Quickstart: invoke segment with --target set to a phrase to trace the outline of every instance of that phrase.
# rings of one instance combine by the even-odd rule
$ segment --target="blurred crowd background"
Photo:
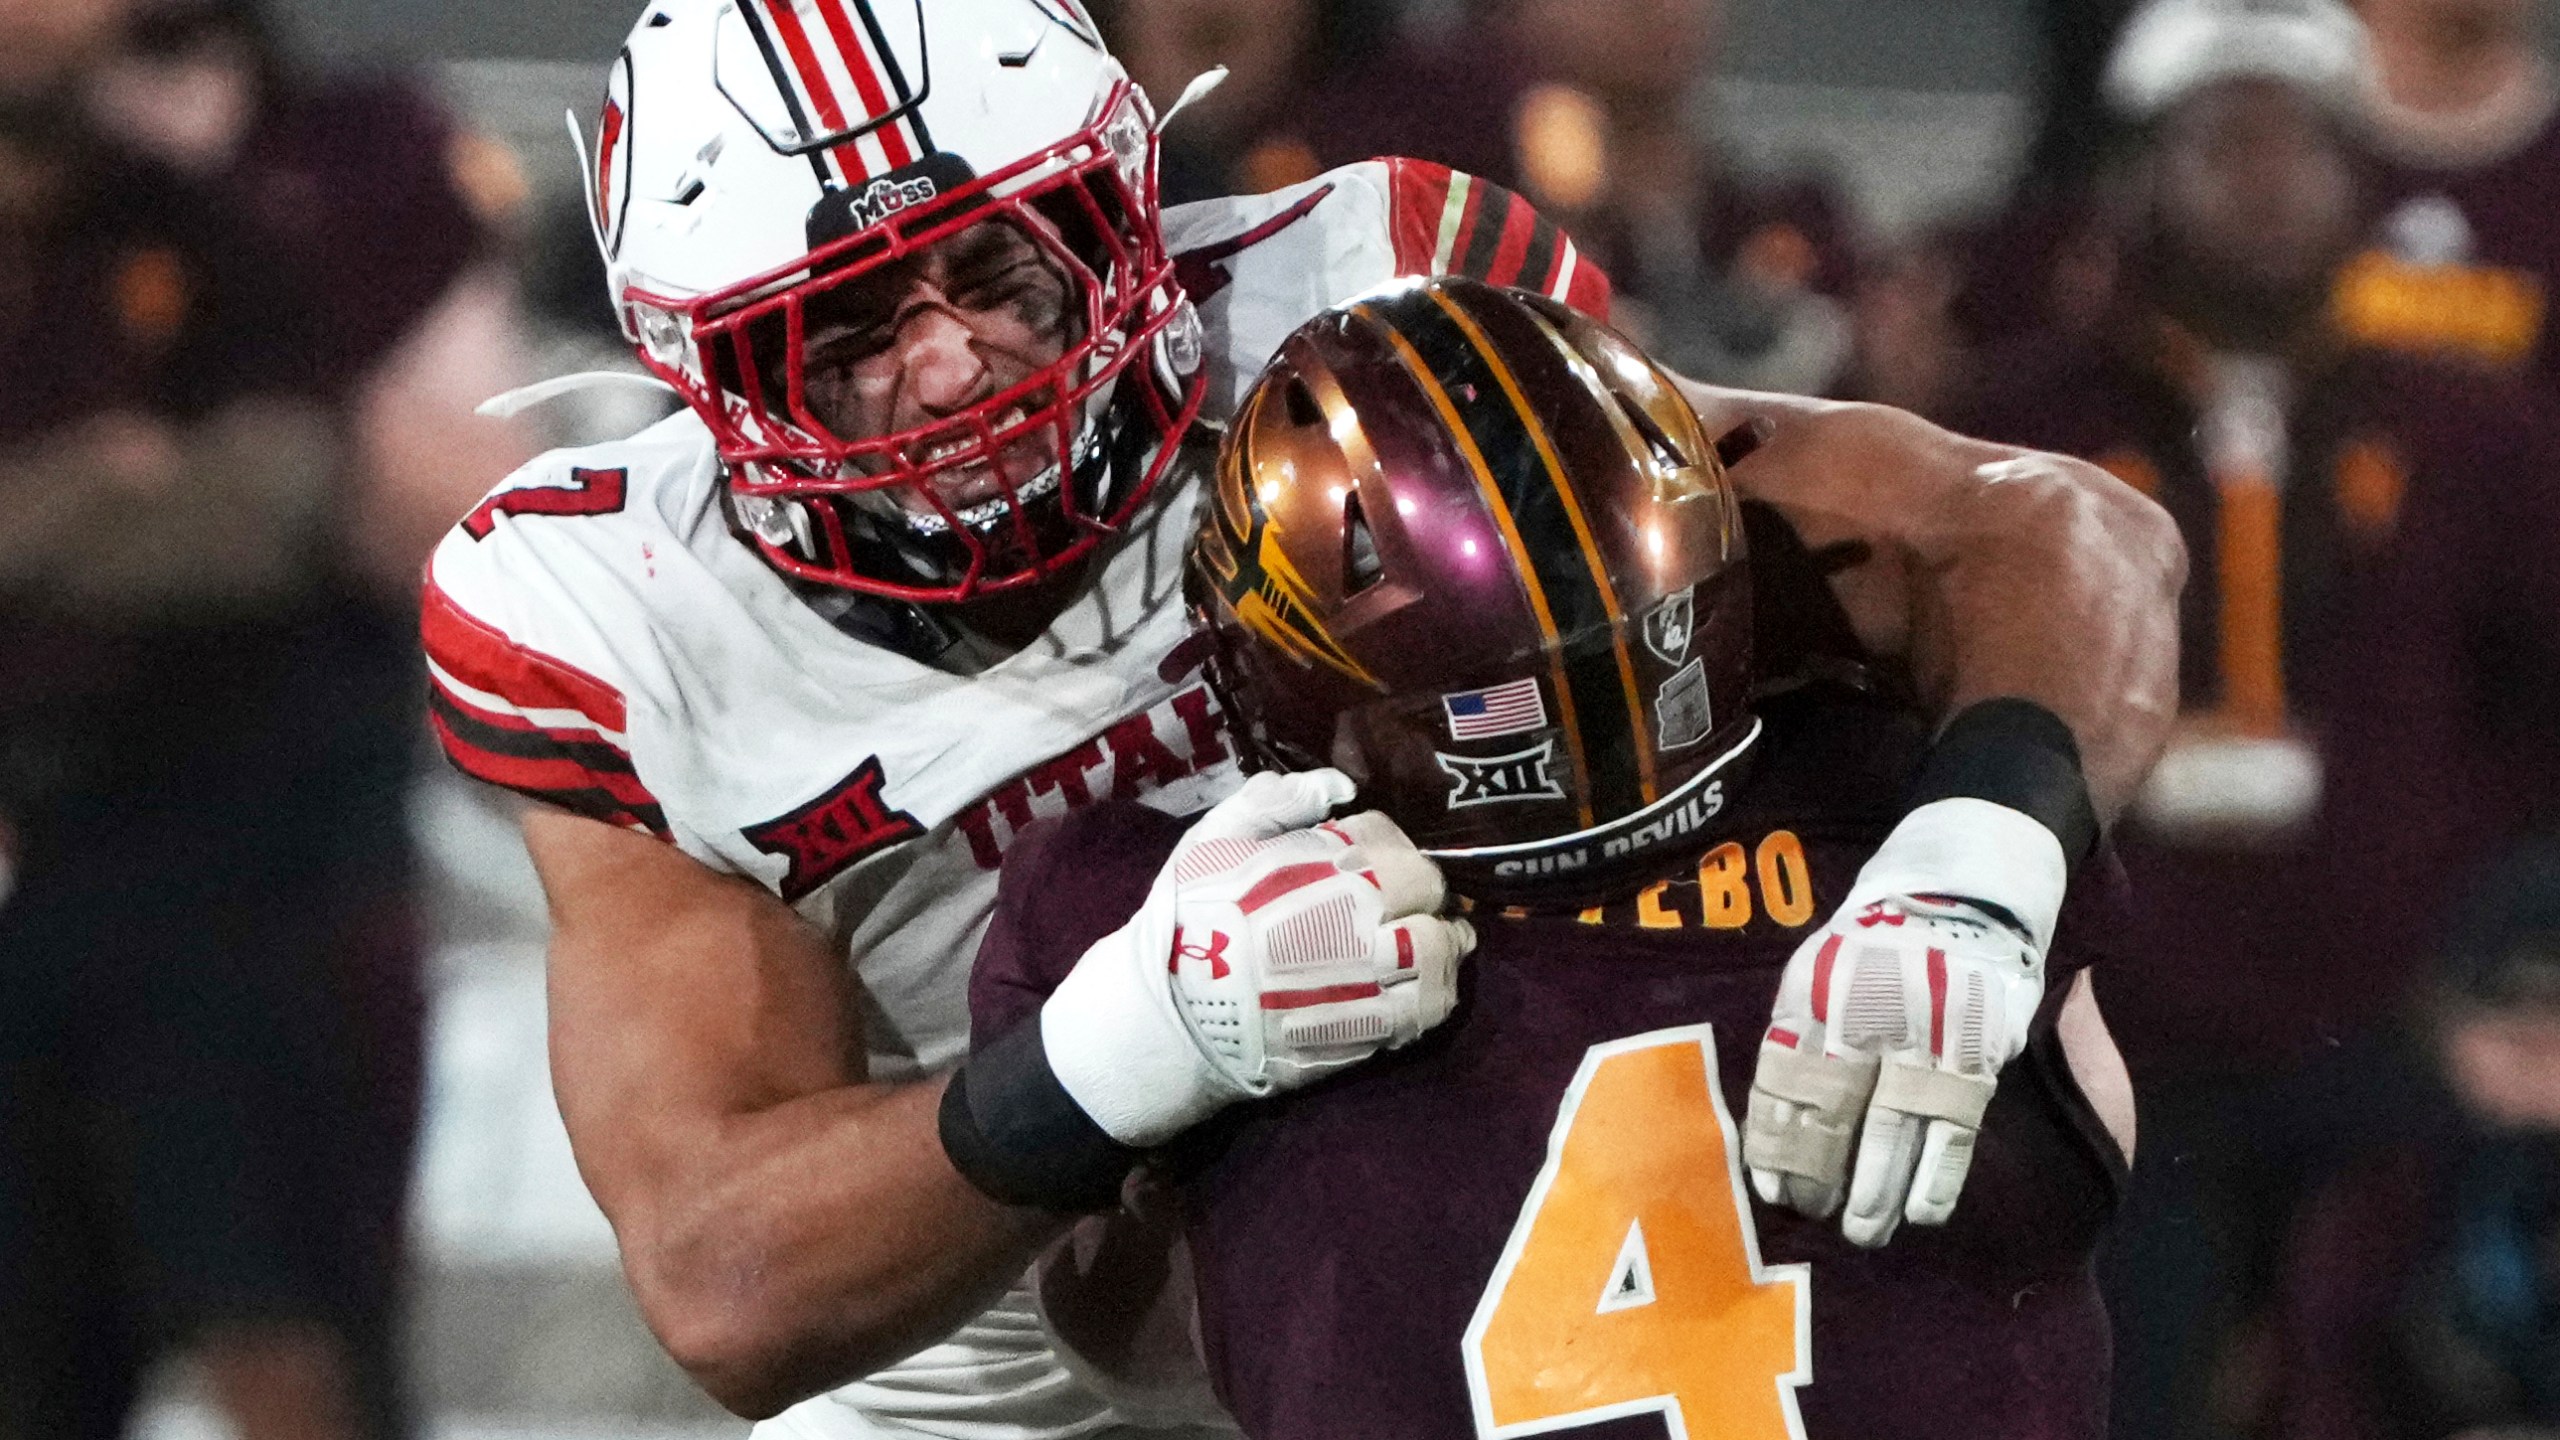
[[[2560,475],[2559,94],[2541,0],[1536,0],[1095,0],[1120,55],[1162,105],[1211,64],[1232,74],[1167,135],[1169,200],[1271,188],[1380,152],[1443,160],[1531,195],[1616,278],[1625,328],[1700,379],[1905,405],[1963,430],[2088,457],[2172,510],[2191,548],[2180,736],[2116,840],[2142,901],[2098,981],[2142,1098],[2142,1149],[2105,1264],[2118,1333],[2118,1440],[2553,1440],[2560,1435]],[[623,391],[492,420],[476,404],[527,379],[620,363],[559,111],[589,112],[631,7],[619,0],[0,0],[0,1439],[737,1435],[659,1359],[633,1318],[550,1111],[541,1051],[540,909],[503,805],[434,770],[423,738],[410,613],[426,549],[482,492],[540,447],[627,433],[657,413]]]

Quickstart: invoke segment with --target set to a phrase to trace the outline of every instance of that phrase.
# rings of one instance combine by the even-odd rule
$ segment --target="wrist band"
[[[1107,1210],[1119,1205],[1123,1183],[1142,1157],[1141,1151],[1114,1141],[1068,1095],[1049,1064],[1037,1015],[971,1053],[952,1077],[939,1106],[938,1129],[943,1148],[957,1171],[978,1190],[1001,1203],[1067,1213]]]
[[[2067,725],[2049,709],[2026,699],[2003,697],[1972,704],[1948,723],[1919,770],[1909,802],[1911,809],[1939,800],[1962,797],[1984,800],[2016,810],[2040,822],[2060,841],[2067,864],[2075,865],[2093,850],[2100,829],[2082,770],[2077,744]]]

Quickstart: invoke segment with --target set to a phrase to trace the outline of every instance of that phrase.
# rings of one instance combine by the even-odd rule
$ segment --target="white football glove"
[[[1975,799],[1946,799],[1913,810],[1870,858],[1834,918],[1800,946],[1785,970],[1749,1098],[1743,1156],[1759,1198],[1823,1219],[1847,1203],[1842,1232],[1854,1245],[1881,1246],[1904,1218],[1921,1225],[1945,1224],[1954,1209],[2000,1069],[2023,1049],[2044,989],[2044,964],[2069,873],[2061,843],[2043,824],[2014,809]]]
[[[1092,945],[1040,1012],[1042,1046],[1066,1094],[1113,1140],[1139,1149],[1161,1144],[1234,1101],[1286,1091],[1414,1039],[1447,1017],[1454,1004],[1458,963],[1475,945],[1466,921],[1437,917],[1446,890],[1439,872],[1385,815],[1366,813],[1327,823],[1323,817],[1355,792],[1338,770],[1259,774],[1194,824],[1160,872],[1144,905],[1126,926]]]

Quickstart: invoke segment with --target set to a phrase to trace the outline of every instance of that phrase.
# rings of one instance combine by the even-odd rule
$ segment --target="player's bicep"
[[[657,1192],[736,1121],[860,1078],[848,978],[822,938],[772,895],[737,877],[720,875],[646,835],[562,811],[538,807],[525,817],[524,836],[548,897],[553,928],[548,973],[554,1088],[582,1171],[609,1216]]]

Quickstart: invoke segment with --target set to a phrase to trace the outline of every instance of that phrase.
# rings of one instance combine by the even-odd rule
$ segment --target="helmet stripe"
[[[842,116],[790,0],[760,0],[739,8],[780,90],[790,116],[804,138],[842,130]],[[813,157],[822,182],[843,180],[842,164],[831,150]],[[791,61],[787,67],[775,47],[777,37]]]
[[[1491,514],[1503,534],[1550,656],[1549,675],[1576,780],[1577,806],[1583,828],[1597,824],[1592,800],[1591,773],[1556,621],[1540,575],[1501,488],[1449,392],[1436,380],[1434,368],[1405,336],[1372,305],[1358,305],[1353,311],[1377,326],[1458,442]]]
[[[863,121],[874,121],[893,110],[893,103],[884,87],[876,57],[854,30],[845,9],[846,0],[814,0],[862,107]],[[876,131],[887,169],[902,168],[916,158],[908,138],[893,125]],[[880,37],[876,22],[865,5],[863,19],[872,39]],[[883,41],[878,48],[885,57],[887,47]],[[900,101],[905,98],[900,84]]]
[[[1548,448],[1539,443],[1515,382],[1509,382],[1485,345],[1423,291],[1377,306],[1375,314],[1402,333],[1431,373],[1447,380],[1457,427],[1484,460],[1494,497],[1526,542],[1519,555],[1546,598],[1561,649],[1560,663],[1575,734],[1589,778],[1588,797],[1606,814],[1627,814],[1650,804],[1638,705],[1632,704],[1616,602],[1579,508]]]
[[[1587,514],[1570,475],[1514,373],[1480,325],[1443,290],[1433,291],[1433,299],[1458,324],[1496,379],[1529,436],[1561,501],[1582,558],[1608,617],[1616,669],[1632,731],[1631,748],[1636,758],[1642,802],[1651,806],[1659,797],[1653,746],[1637,722],[1644,713],[1630,643],[1631,630]]]

